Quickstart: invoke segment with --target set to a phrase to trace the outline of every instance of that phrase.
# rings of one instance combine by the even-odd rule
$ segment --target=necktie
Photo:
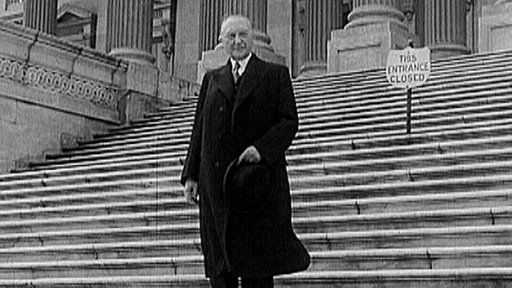
[[[237,83],[241,75],[239,73],[240,63],[237,61],[235,61],[235,64],[233,70],[233,76],[235,84]]]

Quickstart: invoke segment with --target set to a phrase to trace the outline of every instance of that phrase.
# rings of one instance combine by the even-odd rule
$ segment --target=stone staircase
[[[429,83],[413,90],[412,134],[405,134],[406,92],[388,85],[382,69],[294,80],[300,119],[300,131],[287,155],[291,180],[295,229],[312,254],[312,265],[308,271],[276,278],[276,287],[352,287],[356,288],[427,287],[508,287],[512,285],[512,102],[512,51],[455,58],[434,62]],[[209,287],[204,277],[198,232],[198,209],[184,202],[178,181],[189,138],[196,99],[192,97],[135,122],[128,127],[120,127],[57,155],[48,155],[46,162],[32,164],[30,168],[0,177],[0,287]]]

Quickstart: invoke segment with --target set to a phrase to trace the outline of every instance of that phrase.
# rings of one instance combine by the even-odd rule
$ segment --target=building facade
[[[230,14],[243,14],[251,18],[257,30],[256,48],[258,55],[271,61],[286,64],[294,77],[370,68],[381,66],[389,49],[402,49],[412,41],[416,47],[431,47],[433,59],[457,55],[512,48],[512,19],[512,1],[494,0],[253,0],[151,0],[125,1],[45,0],[41,1],[25,0],[0,0],[3,19],[38,29],[95,49],[122,57],[126,56],[122,50],[132,49],[132,57],[139,57],[157,65],[159,69],[181,78],[191,80],[200,79],[203,72],[222,64],[226,60],[219,46],[218,36],[223,16]],[[140,8],[153,6],[151,12]],[[141,54],[133,51],[146,51]]]

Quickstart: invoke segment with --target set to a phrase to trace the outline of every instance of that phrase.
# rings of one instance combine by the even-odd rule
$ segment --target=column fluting
[[[110,8],[112,9],[110,14],[111,18],[109,22],[111,25],[111,50],[110,54],[114,56],[131,60],[153,63],[155,59],[151,54],[153,26],[153,0],[109,0],[111,3]]]
[[[57,15],[57,0],[24,0],[24,15],[23,20],[24,26],[41,31],[42,32],[55,35],[56,31]]]
[[[466,20],[467,5],[466,0],[427,0],[425,3],[425,46],[430,47],[433,59],[437,59],[452,56],[466,54],[470,52],[466,43],[467,39]]]

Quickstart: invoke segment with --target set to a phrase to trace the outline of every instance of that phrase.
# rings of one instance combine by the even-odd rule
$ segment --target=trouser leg
[[[273,281],[273,277],[263,277],[259,278],[253,277],[242,277],[242,288],[273,288],[274,286]]]
[[[213,277],[210,278],[211,287],[214,288],[238,288],[238,278],[228,273],[221,273],[220,275]]]

